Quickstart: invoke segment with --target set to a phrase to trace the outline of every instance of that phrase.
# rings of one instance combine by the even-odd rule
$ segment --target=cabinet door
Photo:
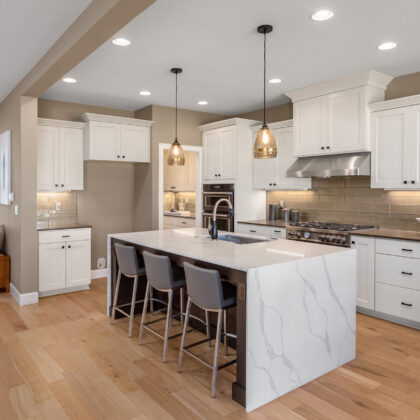
[[[66,287],[68,288],[92,283],[91,282],[91,240],[83,240],[81,241],[74,241],[65,243],[66,249]]]
[[[324,109],[325,97],[323,96],[295,102],[293,106],[294,124],[294,155],[299,156],[318,155],[323,153],[326,149],[324,130],[324,125],[323,121],[324,117]]]
[[[408,183],[409,177],[408,171],[409,167],[408,163],[410,159],[406,138],[407,138],[407,111],[403,108],[399,108],[372,113],[372,136],[371,177],[371,188],[403,189],[410,188]]]
[[[66,260],[65,256],[66,254],[65,245],[62,243],[39,244],[39,291],[44,292],[54,290],[66,288]]]
[[[327,146],[329,145],[331,149],[326,149],[328,153],[342,153],[369,150],[367,143],[368,139],[366,135],[366,115],[367,111],[364,99],[364,88],[356,88],[327,95],[326,100],[326,134]]]
[[[407,109],[407,119],[409,122],[409,127],[407,131],[407,147],[409,151],[409,175],[407,180],[409,184],[411,189],[420,189],[420,106],[414,106]]]
[[[60,189],[69,190],[83,190],[83,130],[75,128],[60,128]]]
[[[203,133],[203,178],[206,180],[212,180],[219,179],[218,175],[221,171],[220,163],[221,145],[221,138],[219,134],[218,130],[211,130]]]
[[[273,130],[276,140],[278,149],[276,169],[277,172],[275,189],[302,190],[306,190],[311,188],[311,178],[295,178],[287,177],[286,172],[295,161],[296,159],[293,155],[293,129],[291,128],[281,128]],[[275,159],[267,159],[271,161]]]
[[[165,159],[164,168],[164,185],[165,191],[186,191],[187,185],[187,161],[184,166],[172,166],[167,163],[169,152],[165,150],[164,155]],[[185,153],[186,161],[188,156]]]
[[[357,261],[357,266],[356,270],[357,278],[357,306],[369,309],[375,309],[375,273],[374,269],[375,259],[375,239],[361,236],[352,236],[352,248],[356,249]]]
[[[220,179],[232,179],[236,178],[236,158],[237,154],[236,149],[236,127],[229,127],[227,128],[222,128],[219,133],[220,137],[220,142],[221,146],[220,151]]]
[[[253,158],[253,178],[254,188],[259,189],[273,189],[273,184],[277,184],[278,160],[277,158],[267,159],[257,159]]]
[[[196,190],[196,152],[185,152],[186,154],[186,187],[185,191],[191,192],[195,192]]]
[[[120,124],[100,122],[92,122],[90,125],[90,159],[97,160],[104,160],[117,161],[121,160],[120,147]]]
[[[148,127],[144,127],[132,125],[121,125],[121,158],[123,161],[136,162],[150,162],[150,130]]]
[[[38,126],[37,153],[37,191],[53,191],[59,189],[59,156],[60,134],[58,127]]]

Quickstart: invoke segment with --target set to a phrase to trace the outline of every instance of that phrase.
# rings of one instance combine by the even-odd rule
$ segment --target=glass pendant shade
[[[277,155],[277,146],[276,141],[274,135],[267,125],[265,123],[259,131],[256,138],[254,146],[254,157],[259,159],[270,158],[275,158]]]
[[[170,148],[168,158],[168,165],[175,166],[182,166],[186,163],[185,162],[184,152],[181,145],[180,144],[177,139],[175,139]]]

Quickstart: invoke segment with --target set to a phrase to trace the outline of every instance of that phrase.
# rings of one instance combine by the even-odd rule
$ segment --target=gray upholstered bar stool
[[[178,372],[181,372],[183,356],[184,352],[201,362],[208,367],[212,369],[212,374],[211,397],[215,398],[217,375],[218,370],[226,367],[236,362],[236,358],[220,366],[218,365],[222,332],[222,317],[225,325],[224,331],[225,353],[227,352],[226,336],[236,338],[236,335],[226,333],[226,309],[236,306],[236,287],[228,282],[222,282],[218,271],[201,268],[185,262],[184,267],[186,279],[188,298],[180,350],[178,368]],[[209,363],[190,351],[189,349],[200,344],[207,342],[210,338],[185,346],[185,344],[191,308],[192,303],[201,308],[218,314],[215,347],[213,364]]]
[[[169,257],[158,255],[145,251],[143,253],[147,278],[147,285],[146,289],[145,300],[141,322],[139,337],[139,343],[141,345],[144,328],[153,333],[164,340],[163,356],[162,361],[166,363],[166,357],[168,344],[168,340],[180,336],[181,333],[169,336],[172,318],[179,315],[181,316],[181,323],[184,312],[183,308],[184,304],[184,297],[183,293],[186,282],[183,274],[178,276],[174,275]],[[152,288],[162,292],[168,292],[168,297],[165,332],[164,336],[148,325],[162,320],[166,318],[160,318],[152,321],[146,322],[147,310],[147,305]],[[173,294],[175,289],[180,289],[180,312],[176,313],[172,312],[173,304]]]

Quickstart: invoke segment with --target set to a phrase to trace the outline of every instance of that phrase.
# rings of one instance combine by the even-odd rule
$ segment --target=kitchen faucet
[[[217,209],[220,203],[225,202],[228,204],[229,208],[229,213],[232,217],[233,215],[233,207],[231,201],[226,198],[222,198],[218,200],[214,206],[212,223],[209,222],[208,230],[210,235],[213,240],[218,238],[218,232],[216,220],[217,218]]]

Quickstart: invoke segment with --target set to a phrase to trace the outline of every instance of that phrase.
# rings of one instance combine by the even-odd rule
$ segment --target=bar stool
[[[136,298],[139,276],[144,275],[145,271],[144,267],[141,267],[138,260],[136,249],[132,246],[128,246],[117,243],[115,245],[117,260],[119,268],[112,309],[112,323],[115,323],[115,316],[116,310],[130,319],[129,324],[128,337],[132,337],[132,329],[133,327],[135,304],[144,302],[144,300],[135,300]],[[131,303],[117,305],[122,275],[129,278],[134,279]],[[130,312],[129,314],[121,308],[131,305]],[[157,299],[152,299],[161,303],[166,303]]]
[[[228,282],[222,282],[218,271],[201,268],[185,262],[184,267],[186,279],[188,298],[180,350],[178,368],[178,372],[181,372],[184,352],[202,363],[212,369],[212,374],[211,397],[215,398],[217,375],[217,371],[235,363],[236,359],[230,361],[220,366],[218,365],[222,332],[222,316],[224,319],[224,333],[225,353],[227,353],[227,347],[226,336],[237,338],[235,334],[228,334],[226,331],[226,309],[236,306],[236,287]],[[208,338],[189,345],[185,346],[187,332],[191,308],[191,303],[207,311],[216,312],[218,317],[217,324],[215,348],[213,364],[209,363],[197,355],[188,350],[191,348],[206,342],[210,339]]]

